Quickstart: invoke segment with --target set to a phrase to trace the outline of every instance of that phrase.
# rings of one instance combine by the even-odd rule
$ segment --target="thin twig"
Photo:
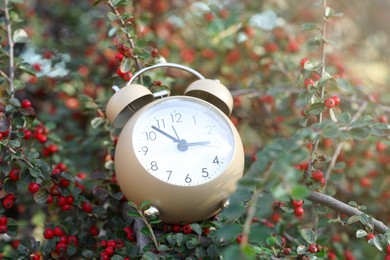
[[[126,28],[126,22],[122,19],[121,15],[114,5],[111,0],[106,0],[106,3],[115,14],[118,18],[119,21],[122,28]],[[133,37],[130,33],[125,30],[123,30],[124,33],[130,45],[130,47],[134,49],[135,47],[134,40],[133,42]],[[133,57],[132,57],[135,62],[136,66],[136,69],[139,70],[142,68],[142,65],[140,61],[139,60],[137,55],[133,55]]]
[[[328,195],[321,193],[313,191],[312,190],[307,198],[308,199],[315,203],[320,204],[327,207],[332,209],[340,213],[345,214],[348,216],[359,215],[366,214],[356,208],[342,202]],[[389,231],[389,227],[387,226],[382,222],[374,218],[372,218],[373,223],[374,227],[374,230],[380,233],[385,233],[388,229]]]
[[[323,0],[323,22],[321,31],[323,40],[320,49],[321,47],[321,77],[325,74],[326,70],[326,63],[325,65],[326,59],[326,31],[327,19],[325,16],[325,10],[327,6],[327,1]],[[320,139],[319,138],[314,141],[312,151],[312,155],[314,155],[318,149],[318,147]],[[325,91],[325,86],[320,87],[320,98],[323,99]],[[318,118],[318,122],[321,123],[323,119],[323,112],[321,112]],[[309,168],[311,168],[313,161],[312,159]]]
[[[9,0],[4,0],[5,5],[4,9],[5,13],[5,19],[6,27],[7,37],[9,48],[9,72],[8,77],[6,77],[9,83],[9,85],[11,97],[13,96],[15,92],[14,81],[14,43],[12,37],[12,30],[10,18],[9,9]]]
[[[21,161],[24,163],[30,168],[34,168],[34,167],[27,159],[23,157],[24,158],[19,159],[21,158],[17,159]],[[15,150],[8,146],[5,146],[5,148],[7,148],[12,154],[16,155],[17,152]]]

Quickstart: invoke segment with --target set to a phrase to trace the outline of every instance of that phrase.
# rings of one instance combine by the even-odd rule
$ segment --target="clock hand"
[[[188,146],[201,145],[206,145],[210,143],[209,141],[203,141],[199,142],[195,142],[187,143]]]
[[[181,140],[180,139],[173,125],[172,126],[173,130],[176,136],[177,140]]]
[[[179,142],[180,140],[176,138],[171,135],[160,129],[155,126],[151,126],[151,128],[155,130],[169,138],[175,142]]]

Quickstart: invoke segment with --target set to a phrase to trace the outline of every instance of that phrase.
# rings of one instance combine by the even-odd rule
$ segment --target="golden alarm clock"
[[[118,89],[108,102],[106,111],[107,117],[114,127],[122,128],[115,150],[115,170],[119,186],[127,199],[139,205],[144,201],[149,200],[153,209],[164,223],[188,223],[197,222],[211,217],[220,212],[229,197],[235,190],[238,179],[242,176],[244,167],[244,155],[243,146],[238,132],[228,117],[232,111],[233,99],[228,89],[216,80],[206,79],[196,71],[182,65],[171,63],[162,63],[138,71],[124,88]],[[163,97],[155,97],[148,88],[138,84],[132,84],[133,80],[146,71],[159,67],[171,67],[187,71],[200,78],[189,85],[183,95]]]

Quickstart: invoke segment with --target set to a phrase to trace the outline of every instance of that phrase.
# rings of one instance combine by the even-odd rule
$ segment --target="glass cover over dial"
[[[166,98],[146,109],[138,119],[133,132],[133,149],[139,161],[150,174],[162,181],[170,184],[182,186],[194,186],[208,182],[216,178],[230,165],[234,152],[234,138],[226,116],[213,106],[206,102],[195,98],[185,97]]]

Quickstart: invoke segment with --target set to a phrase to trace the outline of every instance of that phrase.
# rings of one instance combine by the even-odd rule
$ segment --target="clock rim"
[[[134,114],[132,118],[126,123],[119,136],[115,152],[115,166],[118,183],[122,191],[126,198],[139,205],[146,200],[150,200],[153,206],[160,210],[160,216],[163,222],[168,223],[188,223],[202,220],[217,214],[221,209],[221,202],[227,199],[236,188],[236,183],[243,173],[244,165],[244,154],[242,142],[237,130],[228,117],[216,107],[212,108],[225,119],[233,135],[234,147],[232,158],[225,170],[212,180],[198,185],[190,186],[181,186],[168,183],[161,180],[149,173],[143,166],[138,159],[133,146],[132,137],[135,124],[146,109],[159,103],[164,100],[177,98],[194,99],[198,102],[206,103],[209,107],[214,105],[195,97],[183,96],[173,96],[156,100],[148,104]],[[129,168],[131,164],[131,173],[128,172]],[[195,206],[197,210],[194,212]],[[191,205],[186,205],[190,202]]]

